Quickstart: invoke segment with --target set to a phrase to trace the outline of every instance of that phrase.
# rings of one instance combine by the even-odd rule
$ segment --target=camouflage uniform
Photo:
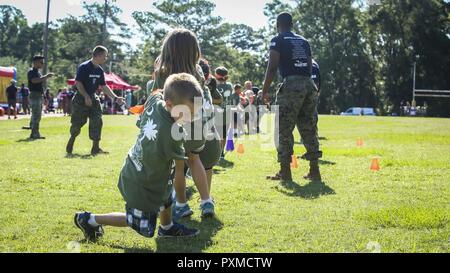
[[[316,87],[312,79],[304,76],[288,76],[284,81],[277,93],[276,103],[279,107],[278,118],[279,122],[276,126],[275,132],[279,132],[278,139],[276,134],[275,139],[278,143],[277,149],[278,153],[278,162],[287,164],[291,162],[291,158],[293,154],[293,146],[294,144],[293,131],[296,125],[297,125],[307,151],[305,158],[310,161],[315,161],[322,157],[322,153],[319,149],[319,143],[317,135],[317,128],[314,115],[318,99]]]
[[[92,102],[92,106],[90,107],[86,106],[85,103],[84,97],[78,93],[74,97],[72,101],[72,109],[71,122],[70,133],[72,137],[77,137],[80,133],[82,127],[87,123],[87,119],[89,118],[89,136],[91,140],[96,141],[100,141],[101,137],[101,133],[103,124],[102,119],[102,112],[98,95],[90,95]]]

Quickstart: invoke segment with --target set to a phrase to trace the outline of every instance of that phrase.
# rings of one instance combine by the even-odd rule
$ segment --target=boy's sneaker
[[[173,225],[169,230],[165,230],[160,227],[159,226],[158,233],[158,237],[162,238],[167,237],[165,238],[174,237],[191,237],[195,236],[199,234],[199,230],[197,229],[191,229],[181,224],[174,222],[173,221]]]
[[[100,225],[96,227],[91,226],[88,222],[90,218],[91,213],[89,212],[79,212],[81,213],[76,213],[74,217],[74,222],[77,227],[82,231],[87,241],[94,241],[103,236],[104,232],[103,227]]]
[[[215,212],[214,211],[214,203],[210,202],[207,202],[202,205],[200,205],[201,212],[201,216],[204,217],[210,217],[214,216]]]
[[[184,205],[186,206],[181,207],[174,205],[172,211],[172,217],[176,220],[185,217],[191,216],[193,213],[193,212],[190,208],[188,204]]]

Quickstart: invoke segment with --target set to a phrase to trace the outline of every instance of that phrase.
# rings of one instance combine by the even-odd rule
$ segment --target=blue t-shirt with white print
[[[79,65],[77,70],[77,74],[75,80],[82,83],[85,90],[89,95],[93,95],[98,90],[99,86],[103,86],[106,85],[105,81],[104,70],[100,66],[96,66],[89,60]]]
[[[308,66],[308,58],[311,58],[311,49],[309,43],[305,38],[290,31],[280,34],[272,39],[270,45],[270,50],[276,50],[280,55],[279,70],[282,77],[284,78],[288,76],[295,75],[300,75],[302,76],[311,77],[310,69]]]

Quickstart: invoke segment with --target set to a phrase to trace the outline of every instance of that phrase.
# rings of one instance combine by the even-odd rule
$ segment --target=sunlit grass
[[[145,239],[130,229],[116,229],[107,227],[105,237],[95,244],[82,242],[82,233],[72,224],[73,214],[81,209],[101,213],[124,210],[124,203],[117,188],[118,175],[128,150],[136,140],[135,116],[105,116],[101,146],[111,154],[94,157],[88,156],[91,148],[86,126],[77,140],[74,151],[79,157],[66,158],[64,148],[69,135],[70,118],[47,118],[42,120],[41,131],[48,139],[31,142],[26,140],[30,132],[19,129],[28,124],[28,120],[0,121],[0,252],[70,252],[73,241],[81,243],[80,252],[369,252],[368,243],[375,242],[379,244],[382,252],[449,252],[450,170],[450,119],[320,116],[319,133],[324,154],[321,163],[323,183],[309,183],[301,178],[307,170],[308,162],[299,159],[299,169],[293,169],[294,183],[282,183],[265,180],[265,176],[278,170],[275,150],[247,137],[237,140],[245,146],[245,154],[228,153],[224,164],[216,167],[212,190],[216,205],[217,218],[206,220],[200,218],[198,194],[193,188],[193,196],[189,202],[194,212],[192,218],[182,221],[201,230],[198,238],[183,240]],[[376,172],[368,170],[373,157],[380,158],[381,171]],[[295,154],[300,155],[306,151],[300,144],[295,144]],[[356,147],[357,138],[363,138],[363,147]],[[295,141],[299,143],[298,132]]]

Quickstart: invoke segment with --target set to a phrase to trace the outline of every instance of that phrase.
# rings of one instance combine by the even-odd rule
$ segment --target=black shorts
[[[8,105],[9,107],[12,106],[15,108],[16,106],[17,100],[14,100],[8,99]]]
[[[141,235],[148,238],[152,238],[155,232],[158,214],[157,212],[146,212],[136,209],[130,207],[127,205],[125,206],[126,212],[127,225]],[[170,194],[168,199],[164,205],[160,207],[160,212],[172,206],[172,199]]]

